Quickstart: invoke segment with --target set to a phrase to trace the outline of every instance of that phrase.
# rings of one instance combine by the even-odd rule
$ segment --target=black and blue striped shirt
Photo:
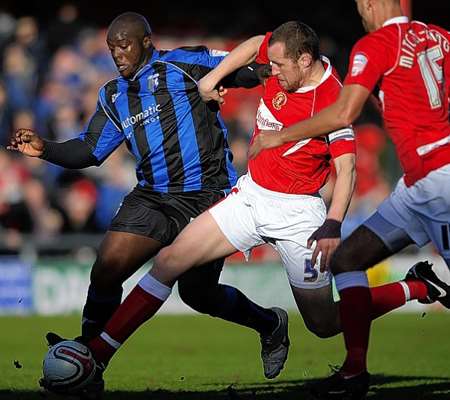
[[[136,160],[136,173],[140,185],[149,187],[156,192],[180,192],[210,189],[227,190],[236,182],[236,173],[231,163],[232,156],[227,140],[227,131],[217,104],[213,102],[205,104],[200,98],[197,87],[197,81],[219,64],[226,54],[201,46],[181,48],[169,51],[159,51],[154,49],[150,60],[129,80],[119,77],[108,82],[100,89],[96,113],[92,117],[85,132],[80,134],[79,139],[88,144],[94,157],[101,163],[124,141]]]

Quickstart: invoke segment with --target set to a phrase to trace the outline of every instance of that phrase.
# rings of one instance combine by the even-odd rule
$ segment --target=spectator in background
[[[14,17],[11,14],[0,9],[0,56],[2,56],[4,48],[9,41],[10,41],[15,29],[16,22]]]
[[[89,119],[91,115],[92,115],[96,108],[98,92],[98,88],[102,85],[100,84],[91,84],[86,87],[82,94],[81,101],[79,105],[80,111],[80,116],[83,126],[85,126],[89,123]]]
[[[65,99],[71,99],[72,95],[69,87],[64,85],[64,83],[54,79],[50,79],[46,81],[41,89],[39,96],[35,99],[34,110],[36,117],[36,131],[41,132],[46,139],[54,140],[53,131],[50,129],[52,120],[57,108],[61,105],[65,104],[68,101]]]
[[[97,190],[95,184],[81,173],[72,171],[66,171],[60,176],[61,188],[59,189],[58,204],[63,215],[62,233],[101,233],[101,229],[95,219],[95,209],[97,197]]]
[[[44,78],[45,69],[47,65],[47,49],[42,39],[40,38],[38,26],[36,19],[30,16],[26,16],[18,19],[17,21],[15,35],[15,43],[21,46],[29,57],[32,59],[36,69],[38,81],[38,88],[40,85],[40,80]]]
[[[33,112],[27,109],[23,109],[16,111],[13,116],[12,125],[12,130],[14,131],[20,127],[25,127],[28,129],[34,129],[35,125],[35,118]]]
[[[31,217],[33,221],[33,226],[32,233],[35,240],[42,241],[46,241],[54,239],[55,235],[60,232],[63,225],[63,218],[61,213],[51,205],[46,193],[45,188],[41,181],[35,178],[31,178],[24,183],[23,190],[23,198]]]
[[[48,29],[47,36],[48,46],[51,53],[55,52],[61,47],[73,44],[75,41],[81,28],[81,25],[79,21],[79,11],[75,2],[64,2],[59,9],[56,18],[53,20]]]
[[[98,194],[96,210],[96,222],[101,226],[103,230],[107,230],[111,220],[118,209],[124,197],[130,190],[133,186],[135,181],[134,170],[133,166],[134,162],[127,151],[125,146],[120,146],[109,158],[105,164],[105,168],[87,170],[93,173],[99,182],[98,189]]]
[[[52,61],[50,72],[48,79],[65,85],[69,90],[69,98],[63,99],[66,101],[74,101],[78,100],[80,91],[86,84],[92,81],[96,81],[97,75],[93,66],[92,66],[79,54],[72,48],[66,47],[59,50],[55,55]]]
[[[6,146],[9,142],[9,138],[11,130],[12,116],[12,112],[6,89],[4,84],[0,79],[0,146]]]
[[[28,180],[30,176],[28,171],[18,162],[16,158],[1,148],[0,149],[0,228],[3,232],[1,241],[12,250],[17,250],[21,244],[21,232],[29,233],[32,232],[33,226],[32,218],[23,197],[22,187]]]
[[[105,45],[104,45],[106,38],[106,34],[105,30],[89,29],[83,29],[80,34],[77,43],[77,48],[79,53],[89,64],[93,66],[101,77],[102,82],[108,79],[112,79],[115,75],[115,67]]]
[[[79,109],[72,103],[68,102],[58,106],[53,117],[50,122],[50,128],[51,136],[57,141],[64,141],[73,138],[73,132],[80,132],[82,129],[79,116]]]
[[[25,108],[30,109],[32,105],[36,92],[37,74],[37,69],[34,60],[29,56],[21,45],[14,43],[8,46],[5,50],[3,61],[3,70],[4,82],[12,109],[14,111]]]

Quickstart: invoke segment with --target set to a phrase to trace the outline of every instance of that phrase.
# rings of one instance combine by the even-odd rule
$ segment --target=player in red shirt
[[[365,270],[412,243],[422,246],[432,241],[450,268],[450,129],[448,109],[448,100],[450,60],[450,44],[448,32],[439,27],[409,20],[403,15],[398,0],[357,0],[357,6],[368,34],[356,43],[352,51],[349,70],[342,90],[337,101],[310,119],[291,126],[276,133],[263,132],[256,138],[249,153],[256,160],[267,151],[347,126],[356,119],[375,85],[379,85],[384,121],[396,148],[404,173],[391,196],[382,203],[376,213],[372,216],[338,247],[330,263],[341,299],[340,311],[347,353],[345,361],[340,371],[317,386],[314,392],[320,398],[342,398],[363,399],[368,391],[369,375],[367,371],[366,360],[371,319],[370,312],[373,305]],[[405,293],[398,296],[407,296],[413,282],[416,290],[426,293],[426,302],[440,301],[445,307],[450,308],[450,287],[437,276],[428,263],[420,262],[410,269],[404,284]],[[393,289],[391,295],[394,302],[396,297]]]

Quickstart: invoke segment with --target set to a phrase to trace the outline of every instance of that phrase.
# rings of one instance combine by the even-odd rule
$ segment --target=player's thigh
[[[423,230],[426,234],[428,239],[432,241],[444,259],[450,259],[450,165],[445,166],[431,172],[425,177],[404,190],[405,194],[405,201],[416,217],[419,221]]]
[[[232,245],[235,249],[245,253],[250,251],[254,247],[263,244],[264,242],[257,230],[254,213],[256,199],[250,196],[244,190],[238,190],[230,194],[223,200],[213,206],[208,211],[216,223],[222,233]]]
[[[234,253],[238,250],[247,250],[257,243],[262,243],[260,237],[257,242],[253,236],[247,234],[250,217],[245,209],[245,204],[231,195],[202,214],[189,223],[177,237],[172,245],[162,249],[156,258],[152,271],[152,275],[163,282],[172,282],[192,267],[199,266]]]
[[[377,264],[391,255],[396,253],[414,242],[412,236],[418,241],[424,241],[428,240],[416,216],[408,208],[403,198],[404,186],[400,181],[396,189],[387,199],[383,201],[374,214],[370,217],[339,245],[331,259],[330,268],[333,274],[359,270],[365,270]]]
[[[124,232],[150,238],[161,243],[162,246],[169,244],[174,240],[179,231],[180,222],[177,221],[165,212],[162,207],[163,200],[159,194],[149,191],[144,188],[136,187],[125,197],[110,225],[109,231],[116,232]]]
[[[334,275],[345,272],[358,271],[364,271],[380,262],[396,252],[388,248],[381,236],[370,229],[364,224],[360,226],[347,238],[339,245],[331,258],[330,265],[330,270]]]
[[[388,248],[394,253],[412,243],[416,243],[420,247],[428,243],[430,239],[420,220],[420,211],[415,210],[416,206],[419,210],[427,200],[422,199],[419,194],[416,200],[412,194],[412,189],[407,187],[401,179],[397,184],[393,192],[378,207],[376,213],[367,220],[364,224],[380,237]]]
[[[162,243],[151,238],[137,234],[126,232],[108,231],[105,236],[100,245],[96,264],[110,268],[137,269],[143,264],[151,259],[162,247]]]
[[[197,217],[185,227],[170,246],[163,250],[167,257],[179,263],[181,262],[187,266],[200,265],[216,259],[224,257],[234,253],[237,249],[233,245],[226,237],[213,217],[207,210]]]
[[[91,283],[98,289],[112,287],[120,285],[140,268],[144,264],[157,254],[163,245],[160,242],[148,237],[125,232],[108,231],[105,236],[100,246],[97,258],[91,270]]]
[[[430,239],[432,241],[439,253],[446,261],[450,260],[450,209],[446,216],[441,220],[432,220],[425,217],[421,218],[425,231],[427,232]]]

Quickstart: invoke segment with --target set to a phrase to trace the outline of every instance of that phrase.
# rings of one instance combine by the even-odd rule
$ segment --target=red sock
[[[164,302],[158,298],[147,292],[138,285],[130,293],[116,311],[106,325],[101,335],[91,340],[88,345],[92,352],[97,362],[108,362],[123,342],[140,326],[154,315]]]
[[[409,280],[405,281],[397,282],[377,287],[371,288],[372,306],[371,318],[373,320],[395,309],[400,307],[410,300],[420,299],[425,299],[427,295],[427,288],[424,282],[417,280]]]
[[[428,295],[428,289],[426,285],[423,281],[419,280],[408,280],[404,281],[401,281],[408,286],[410,294],[409,299],[412,300],[416,299],[419,300],[426,300]]]
[[[341,369],[345,374],[354,375],[361,373],[367,369],[366,362],[371,321],[370,311],[371,309],[371,293],[368,287],[359,286],[344,288],[339,293],[341,299],[340,306],[340,314],[342,327],[347,353],[346,359]]]

